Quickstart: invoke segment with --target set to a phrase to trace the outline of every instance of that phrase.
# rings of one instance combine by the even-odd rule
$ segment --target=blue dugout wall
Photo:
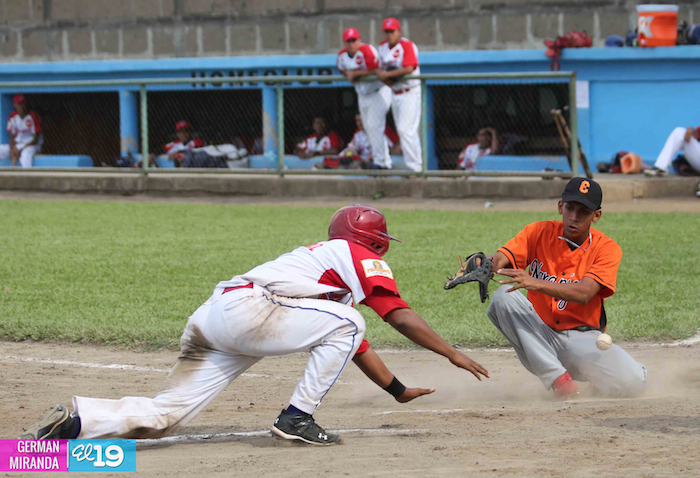
[[[700,125],[700,47],[691,46],[656,48],[636,48],[566,49],[561,58],[561,70],[577,72],[578,116],[579,134],[583,148],[591,162],[607,160],[618,150],[635,151],[648,161],[656,157],[672,127]],[[129,61],[101,61],[4,64],[0,70],[0,82],[156,78],[201,78],[202,82],[192,85],[163,85],[149,86],[149,91],[184,89],[257,88],[263,90],[264,116],[274,123],[277,118],[274,86],[252,84],[219,86],[207,82],[207,78],[234,76],[335,74],[335,55],[286,56],[212,58]],[[549,61],[542,50],[508,50],[500,51],[425,52],[420,54],[422,73],[520,72],[549,71]],[[121,146],[122,152],[138,150],[138,121],[137,86],[83,88],[78,91],[119,91]],[[0,89],[0,118],[7,118],[12,108],[12,96],[20,89]],[[54,92],[79,90],[67,87],[50,90]],[[8,141],[7,132],[2,128],[2,142]],[[23,88],[22,92],[31,93],[33,88]],[[272,141],[267,148],[272,153]]]

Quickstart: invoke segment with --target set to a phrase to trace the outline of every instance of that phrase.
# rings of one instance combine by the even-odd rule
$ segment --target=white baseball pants
[[[357,350],[364,336],[365,322],[360,313],[352,307],[328,300],[281,298],[256,286],[252,289],[238,289],[224,294],[219,290],[190,317],[181,339],[181,355],[155,398],[125,397],[119,400],[73,397],[74,412],[80,416],[82,428],[78,438],[157,438],[171,434],[187,423],[236,378],[263,357],[311,350],[304,376],[295,389],[289,404],[312,415]]]
[[[549,389],[557,378],[568,371],[574,380],[590,382],[600,393],[617,396],[633,396],[641,394],[646,390],[648,377],[646,368],[631,357],[626,351],[614,344],[606,351],[599,350],[596,345],[596,337],[602,333],[598,330],[582,331],[574,330],[556,331],[547,326],[541,319],[530,302],[519,292],[506,293],[513,285],[503,285],[495,292],[487,310],[487,314],[491,321],[513,346],[521,362],[528,371],[539,377],[545,387]]]
[[[403,154],[405,164],[410,170],[418,172],[422,170],[422,155],[420,138],[419,133],[419,127],[421,116],[421,90],[419,85],[401,94],[392,93],[392,113],[397,127],[397,131],[400,138]]]
[[[385,134],[386,122],[386,116],[391,106],[391,98],[392,94],[390,88],[386,86],[383,86],[375,92],[367,94],[358,94],[358,102],[360,113],[364,127],[371,145],[373,162],[380,167],[391,168],[391,160],[389,156],[389,148]]]
[[[35,145],[31,145],[24,148],[20,154],[19,163],[21,167],[32,167],[33,156],[39,152],[39,148]],[[2,144],[0,147],[0,159],[11,159],[10,152],[10,144]]]
[[[695,170],[700,171],[700,142],[696,139],[691,137],[689,142],[685,142],[684,139],[686,132],[686,128],[680,127],[676,127],[669,136],[654,165],[656,167],[665,171],[668,171],[674,158],[678,152],[682,151],[690,164]]]

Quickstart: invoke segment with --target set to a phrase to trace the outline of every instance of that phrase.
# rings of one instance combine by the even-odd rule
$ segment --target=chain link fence
[[[480,161],[487,156],[522,157],[553,159],[568,155],[568,145],[563,142],[555,121],[556,112],[561,111],[568,125],[569,121],[568,107],[570,95],[568,82],[535,80],[506,80],[492,79],[487,81],[452,82],[440,81],[430,85],[433,101],[435,146],[427,155],[435,155],[439,169],[479,169]]]
[[[84,155],[92,157],[94,165],[115,166],[120,154],[119,113],[120,113],[118,92],[52,93],[44,93],[38,92],[25,95],[29,109],[38,115],[41,129],[40,140],[42,142],[40,155]],[[8,121],[5,117],[3,125]]]
[[[357,95],[353,87],[340,78],[323,77],[324,83],[269,77],[208,85],[186,84],[187,80],[125,80],[112,82],[116,91],[62,92],[52,83],[50,93],[35,85],[27,89],[26,97],[41,119],[43,134],[42,155],[82,155],[91,157],[94,167],[139,166],[142,148],[146,145],[150,156],[149,167],[221,168],[276,169],[278,164],[278,141],[283,137],[284,173],[292,169],[313,169],[325,154],[325,150],[308,162],[298,160],[299,145],[319,131],[332,138],[329,155],[335,155],[348,146],[362,126]],[[505,75],[429,75],[412,93],[420,93],[420,101],[405,101],[400,113],[421,120],[416,132],[420,139],[424,174],[441,175],[466,169],[478,173],[486,171],[516,174],[533,168],[518,169],[520,159],[552,161],[554,171],[567,172],[566,160],[577,152],[566,130],[576,138],[577,131],[568,109],[574,94],[571,74],[526,73]],[[401,118],[396,117],[396,107],[409,93],[388,93],[387,100],[395,106],[387,113],[386,123],[398,148],[392,148],[395,168],[407,170],[401,159]],[[220,161],[208,162],[197,159],[191,148],[227,146]],[[7,100],[16,90],[9,92],[0,84],[5,115],[7,111]],[[105,90],[110,81],[83,82],[86,89],[96,85]],[[132,97],[129,109],[120,95],[127,86]],[[140,82],[145,83],[146,101],[142,101],[138,88]],[[65,83],[75,90],[80,82]],[[324,128],[316,128],[316,121],[324,122]],[[148,139],[147,145],[142,144],[145,131]],[[557,113],[565,124],[557,122]]]

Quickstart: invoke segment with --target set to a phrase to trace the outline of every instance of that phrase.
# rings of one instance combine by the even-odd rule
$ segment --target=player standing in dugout
[[[452,364],[470,372],[480,380],[482,375],[488,377],[486,369],[449,345],[401,298],[391,269],[381,258],[389,249],[390,240],[397,240],[388,234],[384,214],[370,206],[354,205],[337,210],[330,222],[327,241],[299,248],[217,285],[211,297],[190,316],[181,339],[181,353],[156,398],[127,397],[117,400],[74,396],[72,414],[62,405],[51,407],[40,421],[30,427],[21,435],[21,439],[159,438],[173,433],[186,424],[235,379],[264,357],[282,355],[311,350],[303,378],[297,385],[287,408],[280,413],[271,429],[274,436],[316,445],[329,445],[340,442],[338,434],[328,433],[314,421],[313,414],[340,375],[349,360],[353,360],[366,375],[403,403],[434,390],[406,388],[392,375],[364,339],[365,320],[353,304],[363,304],[371,308],[395,329],[415,343],[449,359]]]
[[[615,294],[617,273],[623,252],[616,242],[591,226],[601,219],[602,189],[594,180],[574,177],[566,186],[557,207],[562,221],[543,221],[530,224],[489,258],[480,253],[471,256],[456,275],[444,286],[447,290],[458,284],[475,280],[479,281],[482,303],[488,296],[487,286],[492,271],[510,278],[499,281],[504,285],[496,291],[487,310],[488,317],[514,348],[521,363],[559,397],[566,398],[579,394],[579,387],[573,380],[590,382],[596,393],[615,396],[636,396],[646,391],[648,380],[647,369],[616,344],[605,350],[598,349],[596,341],[608,324],[603,300]],[[519,289],[528,290],[527,299],[520,293]]]
[[[362,43],[359,31],[354,28],[347,28],[343,34],[344,47],[337,56],[337,67],[340,73],[346,76],[350,82],[354,84],[358,99],[358,105],[363,124],[371,146],[373,163],[380,168],[391,169],[391,162],[389,148],[385,134],[386,126],[386,116],[391,106],[392,96],[391,90],[380,81],[355,82],[358,78],[376,73],[378,65],[378,51],[371,45]]]
[[[386,18],[382,25],[386,40],[378,46],[379,64],[375,74],[392,89],[391,109],[402,146],[404,161],[406,165],[410,170],[418,172],[422,171],[422,154],[419,133],[419,127],[421,115],[421,81],[410,77],[421,74],[418,59],[418,50],[415,43],[403,37],[400,22],[394,18]]]

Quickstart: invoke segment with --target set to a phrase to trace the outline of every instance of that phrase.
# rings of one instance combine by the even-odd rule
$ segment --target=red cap
[[[17,104],[18,103],[26,103],[26,99],[24,95],[22,94],[18,94],[13,97],[13,103]]]
[[[395,18],[391,17],[384,19],[382,26],[382,31],[393,30],[397,30],[401,28],[400,22]]]
[[[353,39],[360,39],[360,34],[358,30],[354,28],[349,28],[344,31],[343,36],[343,41],[347,41]]]
[[[185,120],[180,120],[182,121],[177,122],[175,128],[176,132],[177,131],[185,129],[191,129],[191,126],[189,122]]]

